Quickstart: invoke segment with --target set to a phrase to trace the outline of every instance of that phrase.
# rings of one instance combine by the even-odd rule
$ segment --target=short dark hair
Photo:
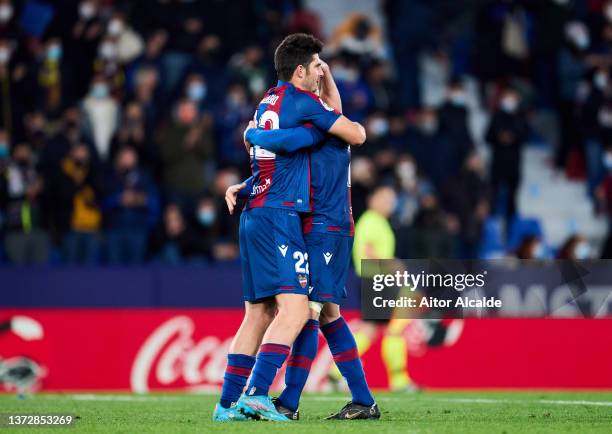
[[[280,43],[275,52],[274,59],[275,67],[279,80],[290,81],[296,68],[301,65],[307,68],[311,61],[313,54],[317,54],[321,52],[323,44],[320,40],[311,35],[303,33],[296,33],[288,36]]]

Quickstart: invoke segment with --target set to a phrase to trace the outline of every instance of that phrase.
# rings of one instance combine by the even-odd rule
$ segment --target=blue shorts
[[[301,219],[297,212],[289,210],[268,208],[253,208],[242,212],[240,222],[239,238],[243,279],[243,298],[249,302],[254,302],[283,293],[290,293],[308,295],[309,281],[308,256],[302,233]]]
[[[347,297],[346,284],[351,257],[353,241],[352,237],[326,233],[311,233],[304,236],[309,256],[312,290],[309,296],[309,300],[323,303],[329,302],[340,304],[341,300]]]

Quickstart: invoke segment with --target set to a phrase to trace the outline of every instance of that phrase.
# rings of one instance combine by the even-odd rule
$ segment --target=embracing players
[[[347,143],[361,144],[365,138],[362,127],[349,121],[349,125],[356,136],[337,134],[334,130],[336,123],[327,135],[315,127],[326,129],[309,119],[303,119],[313,123],[315,128],[295,127],[286,129],[263,131],[259,129],[248,130],[244,136],[253,146],[255,155],[263,150],[278,152],[288,152],[320,142],[310,150],[310,184],[312,212],[303,217],[304,240],[306,245],[305,260],[309,260],[311,273],[310,318],[293,345],[292,353],[287,363],[286,388],[274,402],[278,411],[292,420],[300,417],[297,409],[300,396],[307,379],[310,366],[317,352],[319,321],[338,367],[347,380],[354,399],[331,418],[341,419],[378,418],[380,413],[368,388],[353,337],[339,310],[339,303],[346,295],[345,284],[348,272],[354,229],[350,199],[350,148]],[[321,117],[338,116],[341,111],[341,100],[332,76],[326,64],[321,63],[321,99],[316,93],[320,83],[310,82],[295,82],[295,73],[291,82],[302,88],[299,92],[312,100],[308,105],[321,111]],[[280,77],[285,53],[290,52],[298,46],[314,39],[307,35],[290,35],[277,49],[275,62]],[[235,204],[235,193],[242,185],[229,188],[227,198],[230,211]],[[299,74],[299,67],[289,62],[287,70]],[[247,413],[244,403],[249,403],[248,393],[238,406]],[[321,62],[317,55],[312,55],[311,66]],[[258,193],[248,182],[249,186],[243,189],[248,193]],[[260,120],[259,127],[266,127]]]
[[[284,39],[275,52],[275,65],[279,78],[277,87],[270,89],[259,105],[254,118],[260,129],[247,130],[246,139],[253,144],[250,150],[253,175],[246,188],[249,195],[240,223],[240,240],[245,306],[245,317],[231,345],[220,403],[215,408],[213,419],[219,421],[244,419],[245,415],[257,419],[288,421],[287,411],[295,410],[313,358],[316,353],[318,326],[316,319],[309,320],[308,296],[309,288],[309,251],[302,234],[301,213],[311,212],[310,190],[323,186],[312,178],[318,170],[310,171],[310,152],[297,148],[312,146],[323,138],[328,141],[334,136],[342,140],[321,146],[318,152],[330,147],[345,164],[342,181],[321,177],[318,181],[326,185],[329,205],[341,203],[336,216],[321,205],[321,213],[311,213],[312,220],[305,223],[313,254],[321,257],[318,264],[311,262],[317,276],[326,276],[327,285],[314,281],[311,295],[314,319],[321,314],[322,326],[335,358],[353,391],[353,401],[336,415],[345,418],[379,417],[379,412],[368,389],[353,338],[339,312],[338,303],[343,296],[346,270],[335,262],[336,271],[326,272],[322,267],[344,258],[348,268],[352,229],[349,183],[349,144],[362,144],[365,140],[365,132],[362,126],[347,119],[337,110],[324,104],[317,94],[321,80],[325,80],[324,92],[335,92],[336,101],[329,101],[339,108],[340,100],[327,67],[318,57],[323,44],[310,35],[294,34]],[[288,365],[288,384],[294,387],[276,403],[285,414],[279,412],[268,395],[268,391],[277,371],[288,356],[295,340],[293,352]],[[326,176],[327,164],[321,157],[320,176]],[[250,374],[250,380],[246,394],[239,397]],[[344,194],[339,202],[336,197],[339,186]],[[277,137],[264,130],[279,130]],[[337,237],[326,237],[330,232]]]

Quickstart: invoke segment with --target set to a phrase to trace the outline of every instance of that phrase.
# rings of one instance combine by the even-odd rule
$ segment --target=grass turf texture
[[[330,394],[310,394],[304,396],[300,409],[301,421],[281,424],[269,422],[213,423],[210,419],[218,395],[155,394],[147,395],[113,394],[41,394],[20,399],[14,395],[0,394],[0,414],[71,414],[77,417],[76,425],[68,428],[0,428],[7,433],[75,433],[79,432],[94,433],[257,433],[334,433],[472,433],[608,433],[612,432],[612,392],[424,392],[415,394],[403,393],[379,393],[375,394],[382,412],[381,421],[321,421],[322,418],[341,408],[347,401],[346,395]]]

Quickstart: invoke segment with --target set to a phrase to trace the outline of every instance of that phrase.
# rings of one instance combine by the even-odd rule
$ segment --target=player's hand
[[[237,195],[239,191],[246,187],[246,183],[244,182],[240,184],[234,184],[227,188],[225,195],[225,199],[228,209],[230,215],[232,215],[234,211],[237,201]]]
[[[250,153],[251,144],[247,141],[246,136],[246,134],[250,129],[258,127],[254,120],[251,120],[245,129],[243,135],[243,139],[245,147],[247,153]]]

